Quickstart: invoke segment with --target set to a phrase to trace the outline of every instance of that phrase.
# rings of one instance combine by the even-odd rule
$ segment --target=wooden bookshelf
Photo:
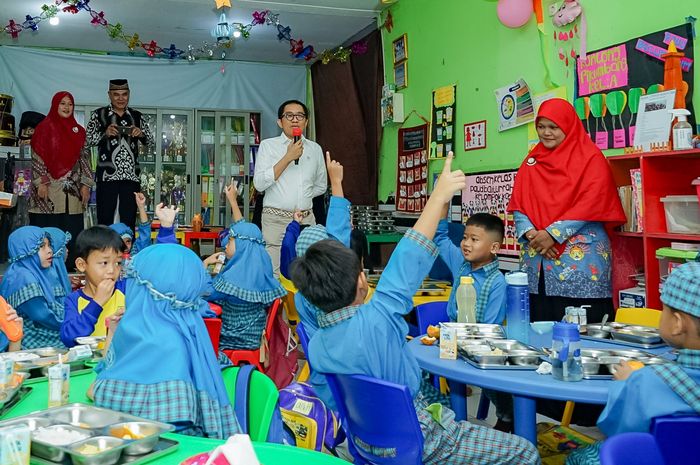
[[[671,241],[700,242],[700,234],[674,234],[667,231],[665,213],[661,198],[670,195],[696,195],[696,188],[690,184],[696,178],[700,176],[700,150],[673,152],[657,152],[612,156],[608,158],[617,187],[631,184],[630,169],[641,168],[642,178],[643,232],[618,232],[611,238],[613,249],[613,265],[612,270],[614,303],[618,305],[618,291],[636,285],[629,277],[637,270],[643,270],[646,281],[646,307],[661,309],[659,290],[660,276],[656,250],[663,247],[670,247]]]

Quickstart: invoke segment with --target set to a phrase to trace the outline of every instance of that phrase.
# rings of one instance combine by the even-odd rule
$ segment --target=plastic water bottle
[[[473,277],[469,276],[462,276],[460,279],[460,284],[457,289],[456,298],[457,310],[457,321],[460,323],[476,323],[476,302],[477,298]]]
[[[507,274],[505,279],[507,284],[506,292],[507,334],[509,339],[515,339],[525,344],[529,344],[530,315],[528,277],[526,273],[522,272],[513,272]]]
[[[583,378],[583,374],[580,353],[580,337],[578,325],[570,323],[558,322],[553,327],[552,352],[550,358],[552,365],[552,374],[555,379],[566,381],[579,381]]]

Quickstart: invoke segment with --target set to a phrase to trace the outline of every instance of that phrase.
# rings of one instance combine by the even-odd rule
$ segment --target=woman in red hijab
[[[77,123],[74,116],[74,98],[68,91],[60,91],[53,96],[51,108],[46,118],[38,124],[31,140],[32,154],[32,179],[29,214],[30,224],[41,227],[56,227],[71,234],[73,240],[68,244],[69,256],[66,266],[70,269],[74,268],[73,242],[84,226],[83,215],[94,182],[90,162],[90,152],[84,148],[86,134],[84,128]]]
[[[604,156],[586,133],[572,105],[564,99],[551,99],[541,104],[536,121],[536,128],[540,142],[528,155],[518,171],[508,210],[514,213],[517,233],[521,246],[520,265],[529,276],[531,321],[558,321],[562,319],[566,307],[588,305],[587,315],[589,323],[600,322],[604,314],[613,315],[611,270],[612,256],[609,233],[616,226],[626,221],[609,166]]]

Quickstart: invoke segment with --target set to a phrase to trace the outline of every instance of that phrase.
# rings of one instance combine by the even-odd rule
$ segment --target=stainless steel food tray
[[[450,322],[440,323],[441,328],[454,328],[456,331],[458,340],[465,339],[505,339],[506,335],[502,326],[494,324],[462,323]]]
[[[16,395],[20,390],[24,382],[28,378],[27,374],[23,373],[13,373],[13,380],[10,385],[0,389],[0,409],[4,407],[4,405],[12,401]]]
[[[171,439],[161,437],[152,452],[139,456],[134,456],[122,455],[115,465],[136,465],[146,463],[160,457],[165,456],[174,452],[179,448],[179,442]],[[30,463],[40,465],[73,465],[70,457],[65,457],[63,461],[59,462],[54,462],[34,456],[31,456]]]
[[[28,424],[33,433],[38,428],[62,426],[68,429],[85,434],[87,437],[66,445],[55,445],[36,439],[32,432],[32,460],[36,459],[45,460],[41,463],[61,464],[74,462],[86,465],[108,463],[134,463],[136,455],[130,456],[125,453],[130,451],[136,454],[133,449],[144,448],[148,449],[157,445],[161,435],[175,429],[172,425],[145,419],[124,413],[80,403],[75,403],[42,411],[0,422],[0,427],[18,424]],[[85,440],[102,436],[110,436],[122,439],[121,443],[99,454],[89,455],[81,454],[74,449],[80,443]],[[152,430],[151,434],[135,440],[125,439],[112,433],[112,429],[124,423],[138,423],[147,427]],[[117,455],[119,461],[113,462],[105,460],[108,455]],[[140,453],[144,455],[150,454],[149,450]]]
[[[515,370],[519,371],[526,370],[535,370],[539,365],[542,352],[533,347],[515,340],[503,339],[495,339],[491,340],[467,340],[458,342],[458,353],[467,363],[477,368],[482,369]],[[495,355],[491,353],[492,347],[499,349],[504,353],[501,355]],[[518,363],[517,358],[527,358],[529,362],[522,361]]]
[[[23,399],[32,392],[32,387],[24,385],[19,388],[17,392],[0,406],[0,418],[1,418]]]
[[[634,347],[650,349],[663,347],[667,345],[661,338],[658,329],[654,328],[637,325],[631,325],[614,322],[606,325],[606,328],[610,327],[609,336],[605,337],[595,337],[584,334],[580,335],[582,339],[612,342],[623,345]]]
[[[613,375],[610,371],[609,366],[614,364],[621,360],[634,360],[639,361],[647,365],[669,363],[674,363],[668,360],[650,353],[637,349],[612,349],[608,348],[604,349],[586,348],[581,349],[583,373],[583,379],[612,379]],[[594,362],[584,362],[586,358],[594,359]]]

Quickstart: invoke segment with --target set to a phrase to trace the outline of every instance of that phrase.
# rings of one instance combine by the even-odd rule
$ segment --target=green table
[[[373,243],[398,243],[404,235],[396,232],[397,233],[366,234],[366,238],[368,247]]]
[[[254,448],[260,462],[265,465],[348,465],[346,462],[329,455],[294,447],[276,444],[254,442]],[[194,455],[212,450],[225,441],[173,434],[167,434],[163,437],[180,442],[179,448],[175,452],[149,462],[150,464],[175,465]],[[48,382],[44,379],[29,382],[25,384],[32,388],[32,392],[3,416],[0,420],[4,420],[25,415],[47,408],[48,396]],[[72,373],[70,383],[70,402],[92,403],[86,396],[87,390],[95,378],[95,373],[90,371]]]

